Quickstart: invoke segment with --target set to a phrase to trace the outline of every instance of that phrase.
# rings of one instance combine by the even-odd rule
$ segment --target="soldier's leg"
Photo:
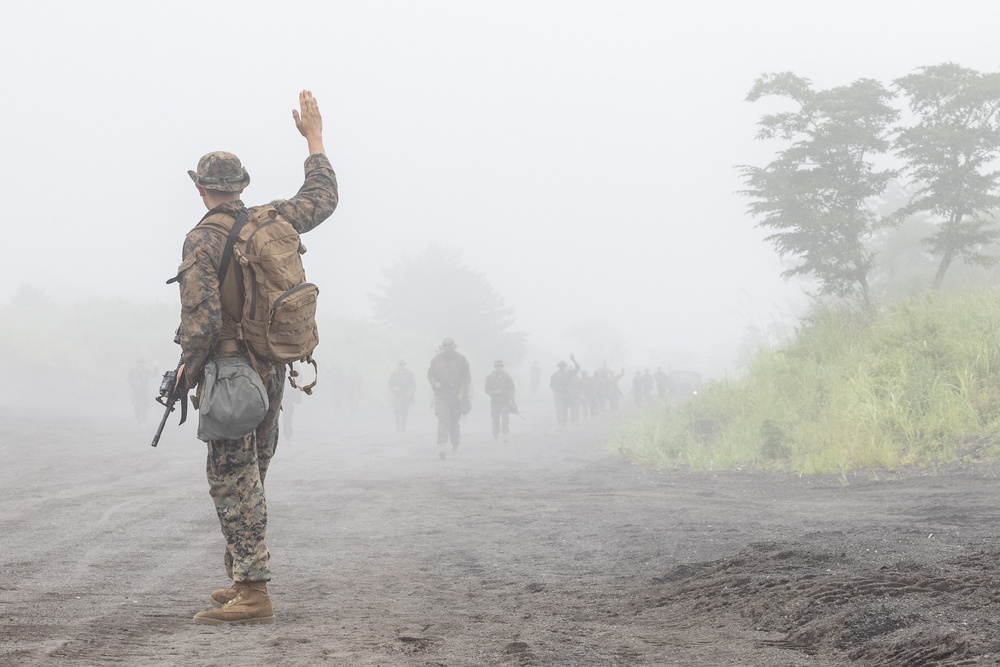
[[[435,414],[438,421],[437,438],[437,442],[439,449],[439,457],[445,460],[450,426],[450,412],[447,397],[435,396]]]
[[[556,400],[557,408],[557,420],[559,427],[565,427],[567,422],[568,404],[567,400],[561,396],[557,396]]]
[[[457,448],[460,443],[460,421],[462,416],[461,407],[457,400],[450,406],[449,423],[449,435],[453,453],[457,452]]]
[[[501,409],[500,418],[500,424],[502,432],[505,436],[509,433],[509,409],[505,406]]]
[[[500,406],[491,401],[492,433],[495,438],[500,434],[501,427],[500,422],[501,410]]]
[[[404,412],[405,408],[398,399],[396,399],[395,412],[396,429],[398,433],[404,430],[404,425],[405,419]]]
[[[253,472],[250,468],[256,468],[260,486],[259,499],[252,499],[253,504],[259,503],[261,509],[252,511],[262,517],[262,522],[251,530],[259,535],[259,543],[251,547],[259,555],[248,557],[252,560],[261,558],[260,551],[265,564],[269,559],[264,539],[266,527],[266,503],[263,487],[269,464],[276,450],[279,432],[278,426],[285,378],[285,366],[277,366],[268,376],[263,378],[269,401],[269,408],[262,423],[253,434],[239,441],[219,441],[217,449],[223,450],[222,443],[241,443],[239,447],[234,444],[229,445],[230,455],[217,454],[214,474],[213,471],[213,443],[209,443],[208,474],[210,489],[227,543],[224,559],[227,575],[238,582],[239,572],[247,568],[240,566],[234,577],[234,552],[216,493],[224,497],[223,503],[232,504],[236,497],[229,488],[235,483],[224,469],[236,465],[245,466],[241,484],[247,484]],[[253,448],[253,463],[249,460],[250,452],[236,453],[244,447]],[[226,514],[232,516],[232,509]],[[245,552],[241,558],[248,558]],[[265,567],[269,570],[269,563]]]
[[[282,403],[286,370],[286,366],[276,366],[271,374],[263,378],[269,401],[269,408],[261,425],[256,429],[257,439],[257,455],[261,481],[263,485],[270,462],[274,455],[278,443],[280,407]]]
[[[255,434],[250,434],[239,440],[212,441],[208,443],[207,473],[210,489],[227,545],[227,572],[234,581],[270,581],[269,556],[265,543],[267,511],[256,451]]]

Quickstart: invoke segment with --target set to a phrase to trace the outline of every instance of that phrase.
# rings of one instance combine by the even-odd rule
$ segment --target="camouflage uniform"
[[[416,386],[414,374],[405,367],[405,361],[399,361],[395,371],[391,374],[388,385],[390,391],[392,395],[396,427],[396,432],[402,432],[406,430],[409,406],[414,402],[414,395]]]
[[[207,473],[210,490],[227,544],[225,559],[227,573],[236,582],[270,581],[269,556],[265,541],[267,511],[263,484],[278,438],[278,420],[286,368],[277,364],[261,369],[270,407],[261,425],[252,433],[238,440],[221,440],[208,442]],[[246,352],[241,343],[236,343],[236,327],[242,316],[243,290],[240,265],[233,259],[223,284],[219,284],[218,271],[227,237],[218,230],[204,226],[207,221],[218,221],[228,226],[243,207],[241,200],[223,204],[209,211],[187,236],[178,273],[182,309],[180,335],[186,380],[191,387],[199,380],[204,363],[213,356],[230,356]],[[338,202],[338,189],[335,175],[326,155],[313,153],[305,160],[305,182],[293,198],[271,203],[300,233],[310,231],[332,214]],[[201,159],[197,173],[189,172],[195,182],[209,189],[231,192],[241,191],[250,180],[236,156],[226,153],[211,153]],[[234,350],[220,351],[220,343]]]
[[[468,402],[471,374],[468,360],[456,351],[454,341],[448,337],[443,342],[439,353],[433,358],[428,371],[428,379],[434,391],[435,413],[438,419],[438,433],[437,440],[440,450],[440,458],[446,458],[446,446],[450,438],[453,453],[457,453],[457,449],[460,442],[460,418],[464,414],[463,405]]]
[[[571,384],[573,379],[580,370],[579,364],[574,360],[574,369],[569,369],[565,361],[557,362],[558,370],[554,372],[550,379],[550,387],[553,392],[558,427],[561,429],[565,428],[568,418],[568,414],[572,399],[571,393],[572,389]]]
[[[515,398],[515,387],[512,377],[503,370],[504,362],[496,361],[494,372],[487,376],[485,383],[485,393],[491,397],[491,403],[492,431],[495,438],[502,433],[505,437],[509,432],[509,417],[511,405]]]

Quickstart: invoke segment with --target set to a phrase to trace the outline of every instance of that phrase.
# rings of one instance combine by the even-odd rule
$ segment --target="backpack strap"
[[[249,212],[245,207],[240,210],[232,227],[229,232],[221,259],[218,274],[218,280],[220,287],[225,279],[231,260],[235,244],[241,230],[248,218]]]

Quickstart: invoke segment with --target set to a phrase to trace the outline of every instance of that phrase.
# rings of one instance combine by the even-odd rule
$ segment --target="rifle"
[[[156,447],[160,438],[168,417],[174,410],[177,402],[181,401],[181,416],[178,426],[186,422],[187,412],[187,389],[179,390],[177,380],[177,375],[183,364],[183,354],[176,369],[164,373],[159,389],[159,396],[155,397],[156,401],[165,407],[164,413],[151,443],[151,447]],[[179,336],[175,336],[175,342],[179,344]]]
[[[507,405],[509,414],[514,414],[518,416],[523,420],[525,419],[521,414],[516,403],[513,399],[510,399]]]

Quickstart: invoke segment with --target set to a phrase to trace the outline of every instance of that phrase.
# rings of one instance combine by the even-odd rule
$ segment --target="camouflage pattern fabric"
[[[428,379],[434,388],[435,394],[440,393],[450,394],[460,398],[468,394],[471,381],[471,375],[468,360],[455,350],[444,350],[433,358],[428,371]]]
[[[574,362],[574,368],[570,369],[563,364],[560,367],[551,377],[550,382],[550,387],[553,391],[553,395],[556,411],[557,423],[560,428],[564,428],[568,420],[568,414],[571,404],[571,380],[580,370],[580,365]]]
[[[264,482],[269,465],[277,446],[279,430],[278,423],[286,370],[284,365],[275,367],[264,380],[270,406],[262,424],[252,433],[237,440],[221,440],[208,442],[207,473],[211,496],[214,502],[226,545],[224,558],[227,575],[235,581],[270,581],[269,552],[265,542],[267,515]]]
[[[468,397],[471,380],[471,373],[467,359],[453,349],[442,351],[433,358],[428,371],[428,379],[434,391],[435,399],[435,414],[438,419],[438,444],[443,446],[450,440],[454,448],[459,444],[460,436],[461,400]]]
[[[284,365],[261,369],[271,406],[262,424],[251,434],[239,440],[208,442],[207,471],[210,487],[227,545],[225,559],[227,571],[236,581],[269,581],[270,573],[265,537],[267,517],[263,481],[278,440],[278,418],[285,374]],[[178,270],[181,304],[180,336],[185,373],[189,386],[194,386],[200,378],[202,368],[221,339],[235,339],[235,325],[242,313],[242,285],[235,262],[221,287],[218,280],[218,271],[226,239],[222,234],[199,223],[186,237],[181,265]],[[336,177],[327,156],[314,153],[305,160],[305,182],[293,198],[272,203],[300,234],[309,231],[333,214],[339,199]],[[208,212],[201,222],[220,215],[233,217],[244,206],[240,200],[221,205]]]
[[[447,395],[435,394],[435,415],[438,420],[437,443],[442,448],[450,442],[454,448],[460,444],[460,420],[462,415],[460,401],[455,397]]]
[[[237,156],[231,153],[221,151],[217,151],[205,155],[199,160],[197,172],[188,170],[188,174],[195,183],[207,189],[224,192],[240,192],[250,183],[250,177]]]
[[[500,367],[487,376],[485,384],[485,393],[491,397],[491,413],[493,432],[494,437],[502,432],[505,436],[509,431],[509,417],[510,403],[515,399],[515,387],[512,377]]]
[[[183,258],[178,270],[181,300],[181,344],[186,377],[190,386],[194,386],[206,361],[220,339],[235,339],[235,326],[242,314],[242,286],[236,275],[227,276],[225,286],[234,290],[232,294],[219,290],[218,271],[226,238],[216,230],[200,225],[214,216],[221,215],[234,217],[244,205],[240,200],[221,205],[208,212],[186,238],[183,251]],[[305,182],[293,199],[274,202],[275,207],[301,234],[310,231],[331,215],[338,204],[338,189],[335,175],[326,155],[312,154],[305,162]],[[229,296],[223,309],[223,296]]]
[[[414,402],[414,396],[416,385],[414,373],[400,365],[391,375],[388,386],[392,396],[394,413],[397,432],[402,432],[406,430],[409,406]]]
[[[487,376],[485,387],[485,393],[490,396],[492,401],[506,404],[511,400],[515,398],[515,387],[512,377],[505,371],[501,369],[497,369]]]

